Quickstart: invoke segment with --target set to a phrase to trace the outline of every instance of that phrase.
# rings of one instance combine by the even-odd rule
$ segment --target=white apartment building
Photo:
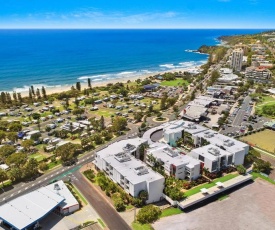
[[[235,71],[241,71],[242,67],[243,55],[243,50],[241,49],[234,49],[232,53],[230,64],[230,67]]]
[[[176,142],[179,138],[183,138],[188,140],[188,142],[192,142],[193,145],[197,147],[207,146],[211,144],[218,148],[227,152],[233,155],[232,164],[237,165],[243,164],[245,155],[249,153],[249,145],[234,139],[221,134],[217,132],[202,126],[195,124],[191,122],[183,121],[177,121],[175,122],[170,124],[170,125],[163,129],[164,142],[172,146],[176,146]]]
[[[233,154],[233,161],[234,165],[239,165],[244,163],[244,158],[247,153],[248,155],[249,149],[249,145],[246,144],[237,140],[226,136],[212,130],[208,130],[197,134],[195,138],[195,145],[200,147],[206,145],[211,144],[221,149]]]
[[[158,173],[147,167],[145,163],[144,163],[133,156],[138,153],[139,148],[141,144],[147,143],[147,140],[139,138],[123,140],[110,145],[106,148],[96,153],[95,165],[101,170],[105,172],[114,182],[118,184],[129,194],[134,197],[138,197],[139,193],[143,190],[148,192],[148,198],[147,203],[157,202],[161,199],[164,187],[164,177]]]
[[[252,80],[256,82],[268,82],[272,76],[272,75],[271,71],[265,68],[249,67],[247,67],[245,73],[245,77]]]
[[[153,166],[151,161],[151,157],[152,157],[158,162],[162,164],[165,172],[167,175],[175,177],[177,179],[181,179],[196,180],[199,176],[200,178],[200,162],[197,160],[189,156],[181,154],[178,150],[172,148],[166,144],[159,143],[155,143],[151,145],[149,149],[147,149],[146,158],[146,163],[151,166]]]
[[[190,138],[193,138],[193,135],[202,131],[207,130],[207,128],[188,121],[178,120],[179,121],[171,122],[170,122],[168,126],[166,126],[163,130],[163,136],[164,142],[170,145],[171,146],[176,146],[176,141],[179,139],[184,137],[185,136],[184,133],[189,134]]]
[[[218,171],[229,166],[233,164],[234,155],[214,145],[210,144],[208,145],[194,149],[190,152],[190,156],[191,156],[195,159],[199,160],[203,165],[203,167],[209,170],[209,172],[213,172]]]

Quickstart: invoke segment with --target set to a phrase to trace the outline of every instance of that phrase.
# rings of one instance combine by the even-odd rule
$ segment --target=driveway
[[[215,201],[193,211],[186,213],[164,218],[152,225],[155,230],[173,230],[177,229],[186,230],[246,230],[269,230],[274,229],[275,223],[275,211],[274,213],[275,202],[274,198],[275,194],[275,186],[267,182],[257,178],[255,182],[239,189],[231,193],[227,199],[220,201]]]

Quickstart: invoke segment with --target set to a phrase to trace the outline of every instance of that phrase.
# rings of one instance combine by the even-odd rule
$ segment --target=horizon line
[[[36,30],[47,30],[45,29],[52,30],[188,30],[186,29],[192,30],[196,29],[207,30],[211,29],[216,30],[222,29],[229,30],[234,30],[238,29],[243,30],[275,30],[275,28],[232,28],[221,28],[223,27],[217,28],[202,28],[198,27],[190,28],[165,28],[167,27],[159,28],[90,28],[86,27],[82,28],[67,28],[63,27],[57,28],[50,28],[52,27],[46,28],[48,27],[43,28],[31,27],[19,28],[13,27],[15,28],[10,28],[0,27],[0,30],[27,30],[31,29]]]

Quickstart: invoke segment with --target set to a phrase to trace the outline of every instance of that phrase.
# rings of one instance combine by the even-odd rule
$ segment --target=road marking
[[[22,188],[24,185],[21,185]]]
[[[27,190],[29,188],[27,187],[24,189]]]
[[[18,195],[21,191],[20,189],[18,192]]]
[[[62,169],[62,173],[64,170],[66,169]]]
[[[11,197],[15,194],[11,194],[10,197]]]
[[[45,178],[45,179],[46,180],[48,177]]]
[[[30,185],[33,187],[35,184]]]
[[[59,173],[57,172],[54,174],[57,175]]]
[[[52,178],[53,176],[54,175],[49,176]]]
[[[41,179],[40,181],[37,183],[41,183]]]

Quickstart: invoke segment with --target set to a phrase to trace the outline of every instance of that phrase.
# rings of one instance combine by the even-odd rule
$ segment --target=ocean
[[[218,36],[225,35],[250,34],[260,32],[260,30],[240,30],[210,29],[200,30],[196,29],[192,30],[186,30],[0,30],[0,91],[13,91],[22,92],[27,90],[33,84],[35,88],[43,86],[52,87],[68,86],[74,84],[78,81],[86,82],[88,77],[93,82],[102,82],[114,79],[121,79],[140,76],[147,74],[153,74],[157,72],[201,65],[207,61],[207,55],[190,52],[187,50],[196,50],[202,45],[219,45]]]

